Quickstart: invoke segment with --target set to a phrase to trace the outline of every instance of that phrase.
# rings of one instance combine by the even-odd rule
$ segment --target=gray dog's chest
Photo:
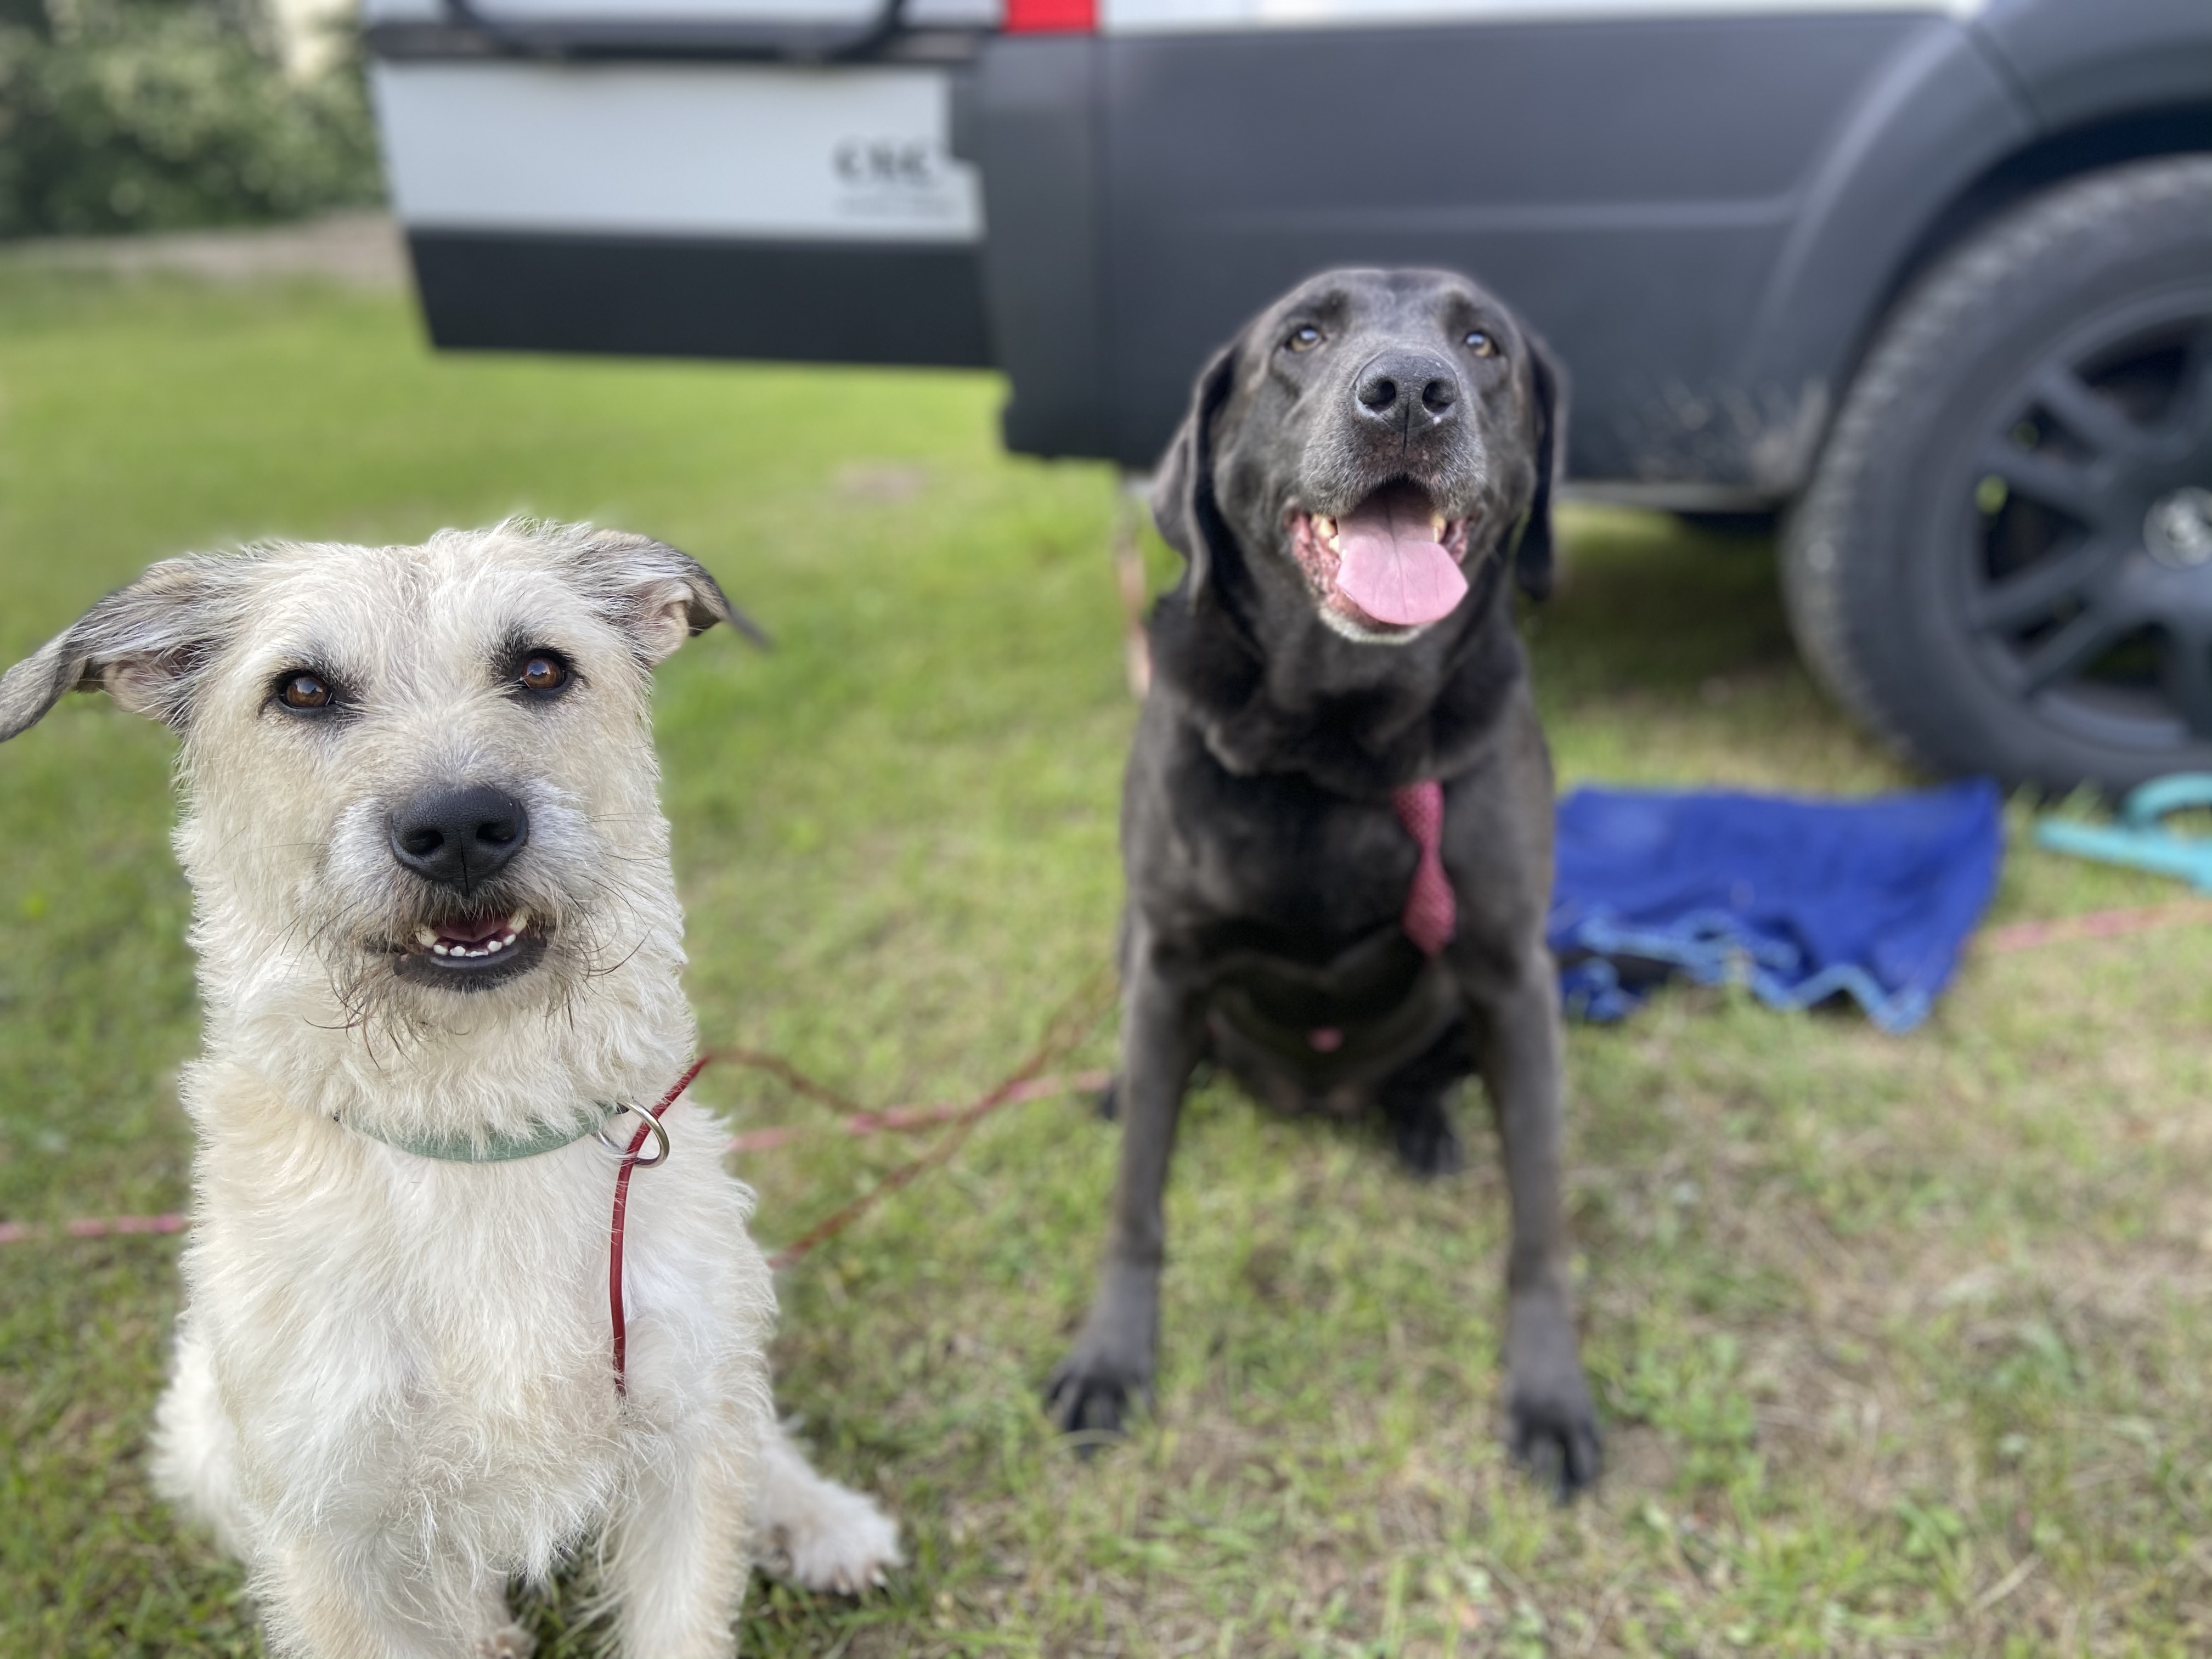
[[[1404,909],[1419,854],[1387,802],[1355,801],[1332,795],[1295,776],[1235,777],[1213,765],[1193,766],[1169,793],[1175,840],[1185,865],[1183,885],[1194,922],[1234,949],[1255,947],[1317,967],[1378,930],[1394,927]]]
[[[1458,1001],[1448,969],[1418,950],[1403,929],[1402,915],[1414,855],[1401,856],[1392,838],[1412,844],[1394,817],[1378,828],[1371,813],[1352,811],[1284,856],[1281,835],[1248,842],[1234,890],[1249,902],[1270,907],[1216,924],[1204,930],[1206,999],[1211,1018],[1234,1030],[1249,1046],[1246,1069],[1271,1055],[1265,1070],[1287,1071],[1318,1088],[1405,1060],[1425,1047],[1453,1015]],[[1301,910],[1307,926],[1285,926],[1284,915]],[[1253,856],[1257,848],[1272,850],[1275,859]]]
[[[1270,1046],[1305,1053],[1311,1030],[1388,1024],[1418,1002],[1434,967],[1407,939],[1401,923],[1419,853],[1388,802],[1355,800],[1331,793],[1292,774],[1238,777],[1194,745],[1156,776],[1163,787],[1146,805],[1163,831],[1133,846],[1133,888],[1157,926],[1164,923],[1199,964],[1212,1008]]]

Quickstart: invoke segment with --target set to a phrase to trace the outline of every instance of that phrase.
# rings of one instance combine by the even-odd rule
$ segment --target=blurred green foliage
[[[313,75],[288,70],[278,33],[262,0],[0,0],[0,239],[46,234],[99,234],[276,220],[378,198],[381,185],[359,52],[351,45]]]

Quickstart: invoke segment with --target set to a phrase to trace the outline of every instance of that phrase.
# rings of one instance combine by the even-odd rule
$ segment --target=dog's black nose
[[[1443,426],[1455,416],[1459,392],[1458,381],[1449,364],[1433,353],[1408,349],[1382,352],[1370,361],[1358,374],[1354,386],[1355,411],[1358,418],[1410,434]]]
[[[528,817],[522,802],[489,786],[425,790],[410,800],[392,816],[389,835],[393,854],[400,864],[435,883],[467,890],[501,870],[525,845],[528,837]]]

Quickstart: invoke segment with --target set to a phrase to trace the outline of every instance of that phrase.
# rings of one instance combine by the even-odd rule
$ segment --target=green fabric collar
[[[442,1161],[478,1164],[499,1163],[533,1158],[566,1147],[599,1130],[626,1109],[619,1103],[592,1102],[589,1116],[565,1123],[541,1123],[526,1133],[479,1137],[464,1134],[416,1138],[386,1135],[335,1119],[350,1130],[410,1154]]]

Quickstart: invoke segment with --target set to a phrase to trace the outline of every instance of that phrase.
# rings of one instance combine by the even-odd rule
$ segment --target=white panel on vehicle
[[[857,27],[872,20],[880,9],[875,0],[483,0],[471,9],[493,23],[587,20],[596,23],[694,21],[842,23]]]
[[[631,21],[666,21],[797,22],[862,25],[879,13],[882,0],[477,0],[471,9],[495,23],[583,20],[597,23]],[[1003,0],[906,0],[902,20],[912,27],[995,26],[1003,14]],[[362,0],[362,16],[365,23],[452,20],[443,0]]]
[[[1565,22],[1671,18],[1783,16],[1828,13],[1904,12],[1966,16],[1982,10],[1987,0],[1099,0],[1099,27],[1107,33],[1138,33],[1230,30],[1251,27],[1348,27],[1462,22]]]
[[[947,142],[949,84],[940,70],[885,67],[807,69],[738,65],[571,66],[483,61],[382,63],[373,70],[391,187],[402,222],[418,228],[933,242],[974,241],[981,231],[980,196],[973,168],[951,158]]]

